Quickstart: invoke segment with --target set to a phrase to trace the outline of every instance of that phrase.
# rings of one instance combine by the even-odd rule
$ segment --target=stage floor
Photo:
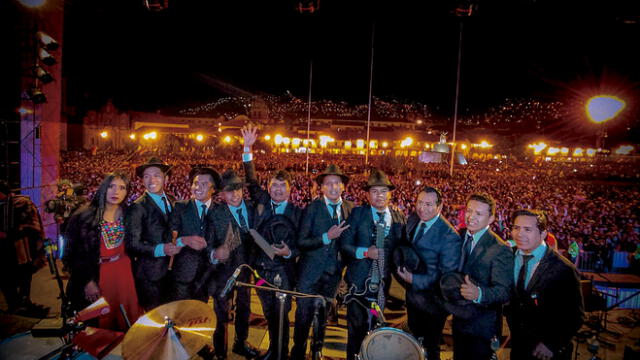
[[[606,331],[601,330],[599,335],[600,347],[597,355],[604,360],[624,360],[625,346],[640,351],[640,310],[614,309],[607,313]],[[32,301],[43,304],[52,308],[49,317],[54,318],[58,316],[60,307],[57,285],[47,267],[34,274]],[[329,326],[327,333],[323,354],[326,359],[341,359],[345,358],[346,340],[345,307],[339,309],[339,322],[337,326]],[[251,326],[248,342],[262,351],[266,351],[269,341],[266,325],[257,296],[252,296],[252,306]],[[40,320],[21,316],[3,314],[0,317],[0,338],[6,338],[29,330]],[[34,351],[45,351],[57,339],[30,340],[30,335],[27,339],[6,341],[0,345],[0,359],[5,359],[7,354],[13,354],[10,358],[15,359],[20,357],[13,351],[26,348],[23,343],[29,343],[29,347]],[[598,324],[604,324],[604,314],[600,312],[587,313],[588,322],[582,329],[583,338],[596,335]],[[404,310],[384,312],[388,321],[394,326],[406,331],[406,317]],[[445,328],[441,359],[452,359],[451,323],[449,318]],[[578,359],[591,359],[594,355],[588,351],[586,341],[581,340],[578,346]],[[394,283],[391,290],[393,295],[403,298],[403,289]],[[508,359],[509,349],[507,346],[499,355],[499,359]],[[290,332],[293,336],[293,324],[295,309],[290,312],[291,325]],[[119,359],[119,347],[107,359]],[[0,294],[0,310],[7,309],[4,299]],[[243,358],[229,352],[229,360],[239,360]],[[229,349],[233,340],[233,326],[230,326]],[[640,359],[639,351],[634,357],[627,357],[626,359]],[[508,326],[504,325],[505,339],[508,335]],[[42,350],[36,346],[32,343],[40,343]],[[24,355],[25,360],[34,357]],[[604,274],[608,277],[615,274]]]

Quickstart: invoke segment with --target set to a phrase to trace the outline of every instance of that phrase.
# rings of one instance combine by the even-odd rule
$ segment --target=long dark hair
[[[129,177],[126,174],[116,171],[106,174],[103,180],[99,186],[92,199],[90,206],[94,212],[94,215],[92,223],[95,227],[99,224],[103,217],[106,204],[107,191],[112,181],[117,178],[121,179],[125,182],[126,190],[125,200],[119,205],[123,210],[123,214],[127,206],[126,202],[131,190],[131,185]]]

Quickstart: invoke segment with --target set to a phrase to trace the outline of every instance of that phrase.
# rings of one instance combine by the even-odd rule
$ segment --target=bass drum
[[[400,359],[407,360],[426,360],[423,348],[413,336],[398,329],[387,327],[383,327],[370,332],[363,341],[359,356],[359,360],[396,360]]]

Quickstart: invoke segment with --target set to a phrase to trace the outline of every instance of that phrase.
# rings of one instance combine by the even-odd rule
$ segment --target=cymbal
[[[181,300],[162,305],[148,312],[138,319],[134,325],[129,329],[125,336],[122,347],[122,355],[124,359],[135,360],[185,360],[190,358],[204,346],[211,343],[214,330],[214,316],[213,309],[205,303],[197,300]]]

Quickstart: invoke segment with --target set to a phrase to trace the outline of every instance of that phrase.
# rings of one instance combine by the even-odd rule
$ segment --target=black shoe
[[[248,359],[251,359],[256,357],[260,354],[259,353],[256,349],[253,348],[249,345],[244,342],[236,342],[233,347],[232,349],[233,353],[244,357]]]
[[[197,354],[199,356],[204,360],[215,360],[216,356],[214,352],[212,347],[207,345],[208,346],[203,347]]]

